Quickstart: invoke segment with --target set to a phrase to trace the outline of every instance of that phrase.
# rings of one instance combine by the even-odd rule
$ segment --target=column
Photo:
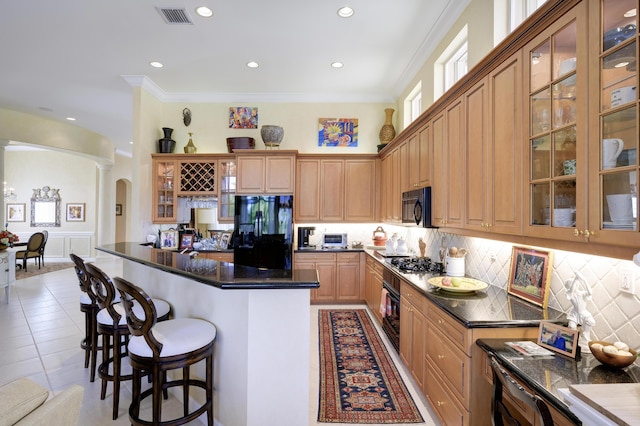
[[[0,139],[0,163],[2,166],[0,169],[0,181],[4,182],[6,179],[4,174],[6,169],[5,164],[5,149],[9,144],[9,140]],[[0,202],[1,213],[0,211],[0,217],[2,218],[2,222],[0,224],[4,230],[4,223],[6,223],[7,218],[5,217],[6,213],[5,203],[4,196]]]
[[[98,164],[99,175],[98,178],[98,192],[97,219],[96,228],[97,232],[96,239],[96,245],[99,246],[115,242],[115,183],[113,182],[112,173],[113,165],[109,164]],[[102,256],[101,252],[97,252],[95,257]]]

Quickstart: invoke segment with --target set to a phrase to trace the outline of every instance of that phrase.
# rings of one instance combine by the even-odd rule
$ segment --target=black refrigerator
[[[293,227],[292,218],[293,196],[287,195],[274,195],[270,196],[235,196],[234,235],[234,263],[259,268],[292,270],[292,235]]]

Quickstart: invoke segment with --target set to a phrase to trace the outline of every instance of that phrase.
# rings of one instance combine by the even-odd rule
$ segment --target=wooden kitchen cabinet
[[[268,151],[258,152],[254,150],[235,150],[237,165],[237,179],[236,194],[241,195],[282,194],[293,194],[294,190],[295,174],[296,151]]]
[[[363,299],[361,281],[360,252],[349,252],[347,253],[337,253],[337,258],[336,265],[337,269],[336,290],[336,298],[340,301],[354,301]]]
[[[294,269],[313,269],[317,270],[319,279],[319,287],[311,290],[311,302],[328,302],[336,300],[336,253],[294,253]]]
[[[431,185],[431,152],[432,147],[431,140],[431,130],[429,124],[427,124],[418,129],[416,133],[409,138],[408,143],[409,147],[408,152],[409,157],[408,162],[408,186],[407,190],[413,190]]]
[[[368,306],[380,325],[382,325],[382,317],[379,309],[381,300],[383,265],[370,256],[366,255],[365,290],[365,299]]]
[[[391,156],[388,155],[381,158],[380,163],[381,174],[380,185],[380,219],[385,222],[390,222],[392,214],[391,209],[392,204],[391,201],[391,179],[392,173],[391,162]]]
[[[223,262],[227,262],[232,263],[234,260],[234,252],[200,252],[198,257],[204,257],[204,258],[218,261]]]
[[[236,182],[237,174],[237,168],[235,156],[228,158],[220,158],[218,161],[219,178],[218,189],[218,221],[221,223],[229,223],[234,221],[235,209]]]
[[[522,78],[521,53],[518,52],[465,94],[466,118],[466,151],[467,159],[465,217],[465,227],[471,229],[517,235],[522,233],[522,149],[521,145],[522,135],[521,119],[522,113]]]
[[[421,389],[424,391],[424,375],[426,363],[425,358],[425,346],[428,328],[426,319],[427,309],[427,299],[411,286],[401,281],[401,297],[400,306],[401,312],[400,319],[400,345],[399,352],[401,360],[406,365]]]
[[[459,97],[450,103],[441,114],[435,117],[432,123],[433,131],[433,144],[434,148],[433,163],[434,168],[432,197],[432,218],[434,226],[462,228],[465,200],[465,184],[466,168],[464,150],[466,145],[465,124],[464,97]]]
[[[176,219],[177,211],[177,201],[176,178],[178,175],[178,162],[173,156],[167,156],[153,155],[152,166],[153,172],[152,179],[152,186],[153,194],[152,199],[153,219],[153,223],[177,223]]]
[[[298,159],[296,169],[296,195],[294,199],[295,207],[294,212],[296,221],[300,223],[309,222],[371,222],[377,219],[379,163],[376,156],[371,155],[343,157],[329,156],[301,155]]]

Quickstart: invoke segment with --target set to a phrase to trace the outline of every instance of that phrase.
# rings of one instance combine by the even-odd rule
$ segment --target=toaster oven
[[[342,248],[348,248],[348,241],[346,233],[325,233],[322,238],[322,248],[324,249],[331,248],[335,249]]]

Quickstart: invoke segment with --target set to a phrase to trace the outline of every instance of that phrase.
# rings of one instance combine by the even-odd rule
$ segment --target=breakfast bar
[[[213,323],[217,329],[216,346],[214,358],[214,401],[216,424],[225,425],[299,425],[308,423],[310,351],[310,289],[320,286],[316,270],[269,270],[247,267],[167,250],[156,249],[136,243],[117,243],[98,247],[96,250],[123,258],[123,277],[141,288],[154,297],[163,299],[170,303],[174,318],[200,318]],[[194,370],[200,377],[204,377],[204,365]]]

